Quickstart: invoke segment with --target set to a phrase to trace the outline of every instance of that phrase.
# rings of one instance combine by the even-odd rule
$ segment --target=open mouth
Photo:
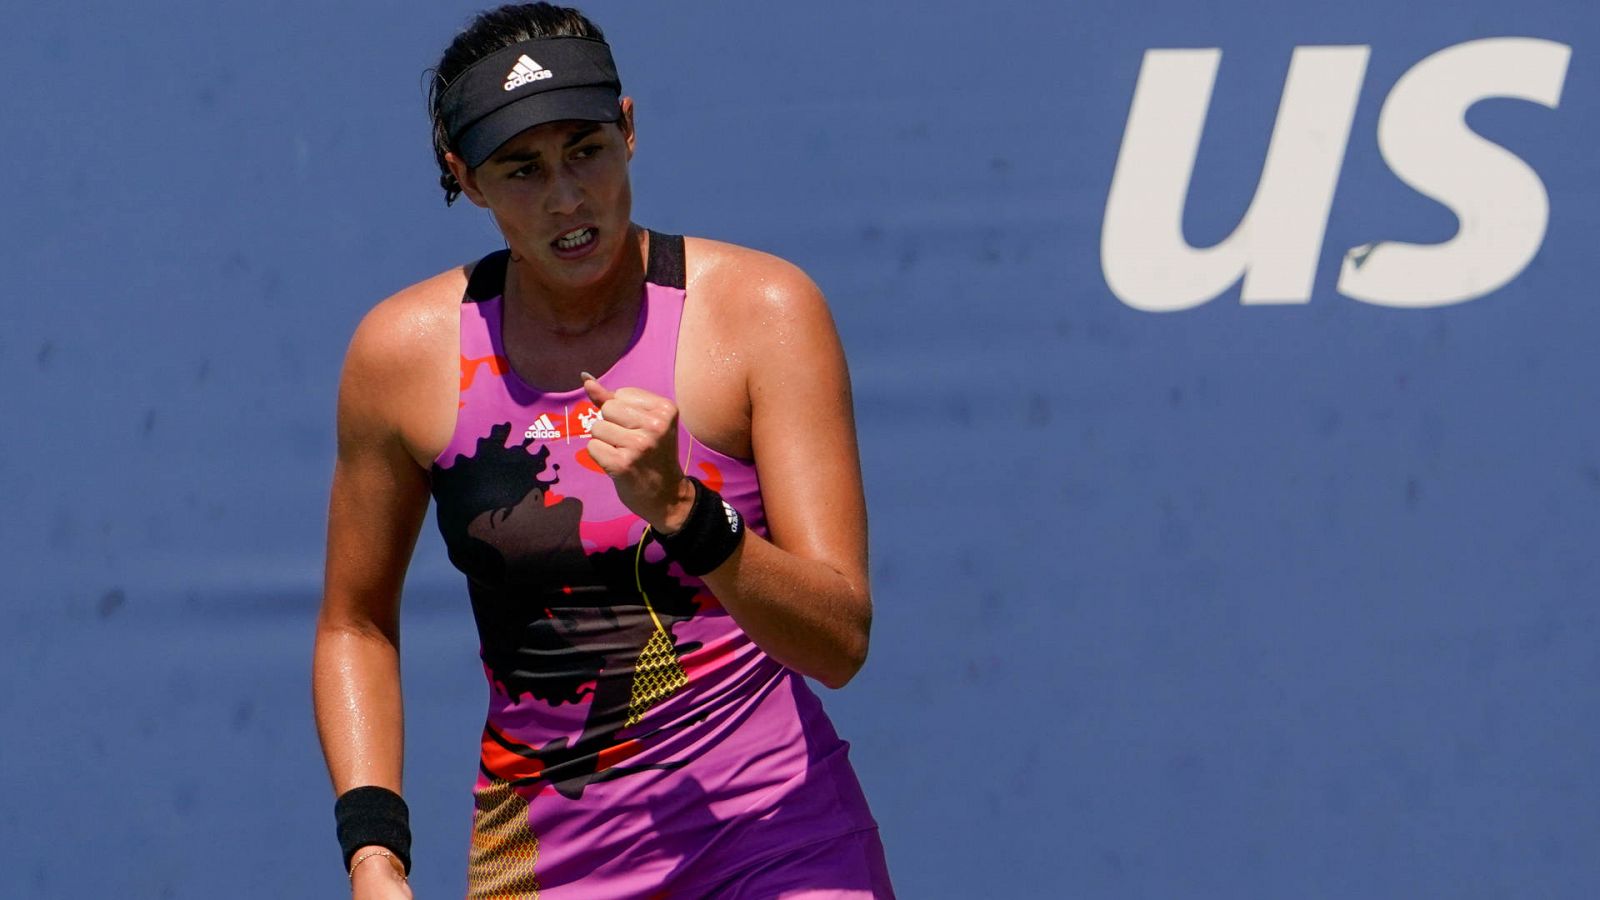
[[[592,244],[596,236],[596,230],[592,227],[585,226],[565,233],[552,242],[552,246],[559,252],[568,253],[582,250]]]

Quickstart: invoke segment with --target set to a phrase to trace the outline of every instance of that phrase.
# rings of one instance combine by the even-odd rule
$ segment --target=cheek
[[[505,197],[499,195],[487,197],[490,215],[503,233],[516,227],[516,217],[508,213],[513,207],[507,201]]]
[[[601,189],[610,206],[616,209],[620,216],[626,217],[630,212],[629,208],[631,204],[631,186],[626,166],[620,166],[617,170],[610,172]]]
[[[508,232],[522,229],[527,221],[536,201],[532,191],[520,184],[498,186],[494,193],[487,195],[492,216],[503,231]]]

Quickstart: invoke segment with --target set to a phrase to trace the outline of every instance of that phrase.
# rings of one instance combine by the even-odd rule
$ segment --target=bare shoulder
[[[362,318],[348,344],[340,389],[341,431],[358,429],[373,437],[397,437],[420,465],[425,465],[447,445],[454,422],[456,379],[458,375],[459,306],[467,277],[467,267],[456,267],[405,288],[373,305]]]
[[[410,286],[378,302],[363,316],[352,337],[347,357],[348,362],[381,370],[404,369],[406,360],[415,361],[415,354],[441,339],[443,331],[453,332],[457,327],[457,309],[466,280],[464,267],[456,267]],[[387,370],[384,374],[401,374]]]
[[[836,340],[834,323],[823,293],[809,275],[797,265],[775,255],[729,243],[704,239],[690,239],[687,245],[689,293],[705,301],[696,321],[723,339],[757,352],[782,347],[797,350],[807,342],[819,338],[828,343]]]
[[[780,257],[729,243],[694,238],[687,246],[689,292],[705,301],[695,320],[730,355],[746,360],[742,374],[750,404],[757,405],[768,388],[797,379],[816,379],[826,372],[835,373],[839,380],[846,379],[842,348],[832,315],[820,288],[800,267]]]
[[[776,255],[730,243],[701,238],[690,238],[686,240],[690,290],[707,296],[719,314],[769,316],[775,313],[802,312],[808,308],[825,307],[824,296],[813,280],[798,266]]]

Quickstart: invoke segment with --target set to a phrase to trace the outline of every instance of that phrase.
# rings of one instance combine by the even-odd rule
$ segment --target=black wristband
[[[337,833],[343,855],[345,869],[348,873],[353,855],[363,846],[372,845],[386,847],[401,862],[408,876],[411,868],[410,852],[411,842],[408,807],[400,795],[386,788],[375,786],[362,786],[350,790],[338,797],[335,806]]]
[[[743,517],[717,493],[692,476],[687,476],[694,486],[695,497],[683,526],[671,535],[655,534],[655,538],[671,559],[679,564],[687,575],[698,576],[713,571],[731,556],[741,543],[745,529]]]

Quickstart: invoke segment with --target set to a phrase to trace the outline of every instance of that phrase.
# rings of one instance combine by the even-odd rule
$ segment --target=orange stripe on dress
[[[597,754],[597,771],[604,771],[638,754],[643,748],[642,742],[636,739],[631,739],[602,749]]]
[[[542,761],[524,756],[508,749],[497,741],[486,728],[481,745],[481,761],[483,766],[505,780],[512,781],[536,777],[541,774],[544,767]]]
[[[487,365],[491,374],[495,376],[503,376],[509,369],[509,363],[506,357],[492,354],[484,357],[475,357],[460,356],[460,368],[461,372],[460,387],[462,391],[468,390],[472,385],[481,366]]]

